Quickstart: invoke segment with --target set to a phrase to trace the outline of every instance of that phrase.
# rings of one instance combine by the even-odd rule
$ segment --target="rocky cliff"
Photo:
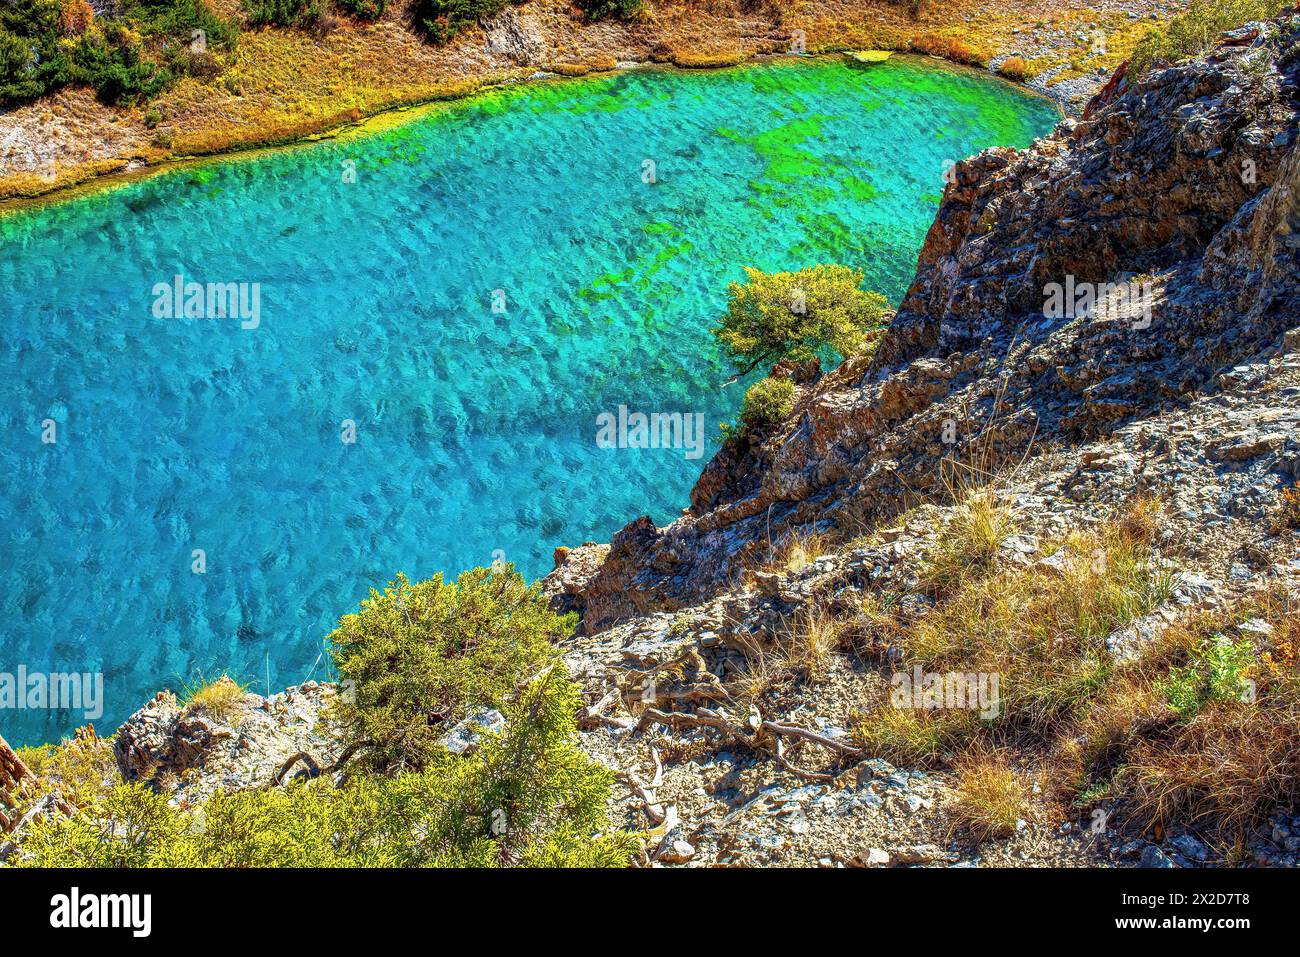
[[[1300,32],[1276,23],[1244,27],[1206,59],[1155,71],[1130,84],[1117,79],[1078,122],[1067,120],[1025,152],[994,148],[957,165],[919,259],[917,274],[875,357],[856,358],[800,387],[796,414],[776,427],[726,448],[706,467],[684,516],[662,530],[644,518],[631,522],[606,546],[590,545],[571,551],[546,583],[564,607],[580,609],[588,635],[638,615],[693,605],[737,584],[742,572],[794,537],[816,532],[845,540],[918,502],[946,496],[946,487],[966,472],[992,473],[1023,459],[1083,446],[1142,420],[1176,420],[1197,398],[1222,387],[1232,367],[1276,348],[1300,314],[1297,121],[1300,114]],[[1297,468],[1297,432],[1272,428],[1247,451],[1285,457],[1284,470]],[[1227,435],[1220,457],[1241,457]]]
[[[781,366],[799,385],[795,414],[726,448],[705,468],[683,517],[664,529],[641,517],[605,544],[561,550],[545,586],[558,606],[582,612],[581,633],[561,645],[566,666],[585,693],[579,719],[581,747],[615,772],[617,823],[649,834],[640,862],[677,866],[1300,865],[1300,298],[1298,294],[1300,17],[1238,30],[1210,57],[1126,81],[1121,73],[1084,114],[1025,151],[991,150],[957,166],[908,292],[877,351],[826,372]],[[224,717],[158,695],[99,748],[108,780],[144,780],[182,804],[203,802],[214,790],[255,788],[335,770],[346,751],[320,710],[337,692],[311,683],[269,698],[240,694]],[[892,697],[898,679],[924,663],[1001,681],[988,722]]]

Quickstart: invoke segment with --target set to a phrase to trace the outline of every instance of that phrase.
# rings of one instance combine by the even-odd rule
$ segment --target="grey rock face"
[[[687,607],[736,584],[741,567],[789,535],[871,527],[922,499],[942,499],[959,464],[993,471],[1050,448],[1081,446],[1182,408],[1199,396],[1251,389],[1261,359],[1276,353],[1300,312],[1300,153],[1297,147],[1300,30],[1271,25],[1243,43],[1115,87],[1081,122],[1068,121],[1026,150],[992,149],[958,164],[922,251],[916,276],[873,359],[854,358],[799,389],[791,418],[728,446],[709,463],[693,492],[689,512],[662,530],[644,517],[630,523],[605,546],[578,547],[544,586],[561,607],[581,611],[584,631],[593,634],[631,617]],[[1249,422],[1200,446],[1225,470],[1289,464],[1296,429],[1286,417],[1265,427]],[[1098,467],[1137,472],[1137,462],[1082,463],[1070,486]],[[1198,514],[1217,521],[1225,506],[1203,503]],[[1263,508],[1229,496],[1226,508]]]
[[[490,52],[504,56],[519,65],[528,66],[540,65],[545,48],[541,29],[526,11],[508,8],[497,15],[484,19],[483,24],[487,38],[487,48]]]
[[[161,692],[119,727],[113,748],[119,769],[125,781],[141,781],[168,795],[175,802],[199,801],[218,789],[228,791],[269,786],[277,769],[289,758],[301,751],[312,755],[318,766],[327,766],[337,757],[342,745],[325,720],[325,709],[336,693],[335,687],[310,681],[269,697],[246,693],[223,721],[181,705],[171,692]]]

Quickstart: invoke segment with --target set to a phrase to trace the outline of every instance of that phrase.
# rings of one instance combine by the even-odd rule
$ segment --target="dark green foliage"
[[[373,769],[423,768],[444,751],[438,741],[472,706],[501,707],[523,681],[558,659],[552,642],[572,633],[572,618],[555,615],[536,587],[529,587],[510,565],[499,571],[481,568],[463,572],[452,585],[438,577],[413,585],[401,574],[381,594],[374,590],[356,614],[345,615],[329,638],[341,680],[349,690],[336,707],[336,715],[349,741],[365,742],[365,759]]]
[[[74,28],[83,32],[68,36],[60,19],[60,4],[51,0],[14,0],[0,4],[0,106],[23,103],[54,92],[71,82],[90,85],[104,102],[120,105],[137,103],[157,95],[182,75],[212,76],[217,70],[211,54],[198,49],[195,31],[202,31],[202,39],[208,49],[228,48],[236,39],[236,28],[215,15],[203,0],[125,0],[119,19],[95,18]]]
[[[243,0],[243,6],[250,26],[255,27],[272,25],[287,27],[311,27],[321,20],[323,9],[320,0]]]
[[[506,7],[506,0],[420,0],[414,11],[414,20],[417,28],[430,42],[440,45],[448,43],[462,31],[478,22],[481,17],[496,14]]]
[[[115,105],[132,105],[156,96],[174,80],[173,74],[153,61],[142,57],[142,46],[121,27],[111,26],[102,37],[85,37],[74,51],[74,75],[94,88],[98,96],[103,102]]]
[[[337,5],[346,12],[357,19],[372,21],[376,20],[384,13],[388,0],[337,0]]]
[[[795,386],[791,379],[784,377],[768,377],[752,385],[745,394],[740,413],[740,419],[746,427],[757,427],[780,421],[790,415],[793,410]]]
[[[208,47],[224,48],[233,44],[237,36],[237,27],[213,13],[204,0],[126,0],[122,7],[122,14],[143,36],[165,38],[169,46],[181,45],[187,47],[194,40],[194,30],[202,30]]]
[[[577,0],[578,6],[582,9],[589,20],[600,20],[612,18],[623,19],[628,19],[639,13],[642,7],[642,0]]]
[[[29,101],[53,91],[68,83],[71,78],[71,62],[59,45],[59,5],[51,0],[19,0],[12,4],[0,3],[0,105],[11,105]]]

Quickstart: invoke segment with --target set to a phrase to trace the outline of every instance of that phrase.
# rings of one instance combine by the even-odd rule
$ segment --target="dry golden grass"
[[[776,687],[785,684],[793,679],[793,669],[785,651],[769,646],[758,638],[741,641],[745,664],[744,670],[728,682],[728,690],[744,708],[755,704]]]
[[[671,62],[678,67],[689,69],[705,69],[726,67],[738,65],[748,59],[748,54],[742,50],[735,48],[711,51],[673,50],[671,57]]]
[[[1030,788],[1022,777],[1010,764],[1007,753],[993,750],[977,750],[960,758],[955,767],[956,778],[955,799],[951,809],[953,830],[965,832],[977,842],[1010,836],[1015,833],[1018,821],[1030,814]]]
[[[1115,792],[1129,804],[1130,816],[1148,825],[1168,826],[1173,821],[1194,824],[1218,834],[1225,842],[1236,841],[1277,808],[1294,808],[1300,800],[1300,675],[1293,649],[1300,640],[1300,600],[1282,590],[1257,594],[1214,614],[1197,614],[1179,623],[1133,667],[1130,684],[1153,699],[1145,709],[1136,708],[1116,763]],[[1186,662],[1197,663],[1196,650],[1213,637],[1233,633],[1233,624],[1249,619],[1263,620],[1273,628],[1268,637],[1255,641],[1249,664],[1239,673],[1239,693],[1217,695],[1209,684],[1198,706],[1171,713],[1169,676],[1176,667],[1186,674]]]
[[[1059,729],[1086,712],[1113,676],[1105,637],[1162,603],[1168,588],[1167,575],[1151,561],[1152,505],[1140,501],[1090,535],[1075,534],[1060,544],[1058,567],[1049,569],[991,562],[975,572],[978,556],[991,554],[1002,527],[985,498],[953,519],[936,559],[949,570],[942,575],[947,587],[935,607],[912,622],[891,621],[889,612],[876,606],[866,609],[868,629],[887,634],[889,644],[901,652],[903,668],[918,666],[929,674],[970,673],[998,676],[998,716],[981,720],[974,711],[899,709],[884,698],[860,715],[854,733],[865,748],[900,761],[932,762],[946,751],[956,752],[994,738],[1034,748],[1051,741]]]
[[[802,670],[812,682],[824,680],[833,657],[837,651],[844,633],[844,623],[821,606],[814,606],[797,617],[789,634],[787,659],[790,664]]]
[[[1133,814],[1145,823],[1167,827],[1173,820],[1214,830],[1227,838],[1239,838],[1278,808],[1293,808],[1300,797],[1300,696],[1295,687],[1272,690],[1265,699],[1250,705],[1242,702],[1214,702],[1169,735],[1142,740],[1131,750],[1120,776],[1123,795],[1133,802]]]
[[[937,767],[951,753],[959,749],[979,732],[979,720],[974,712],[951,710],[926,710],[894,707],[886,701],[878,707],[857,715],[853,729],[854,741],[870,754],[909,767]]]
[[[954,595],[920,620],[904,641],[906,656],[931,671],[981,672],[1001,675],[1002,715],[1017,726],[1043,728],[1083,706],[1108,677],[1109,657],[1104,641],[1109,634],[1157,607],[1164,599],[1168,584],[1166,575],[1150,561],[1150,539],[1135,537],[1121,520],[1089,535],[1074,535],[1066,542],[1059,570],[1023,569],[1013,565],[982,578],[967,578]]]
[[[1115,773],[1121,766],[1139,728],[1150,727],[1161,719],[1155,717],[1162,713],[1161,701],[1152,682],[1127,670],[1115,676],[1105,693],[1094,698],[1087,711],[1069,733],[1062,735],[1060,751],[1053,768],[1053,776],[1058,791],[1067,800],[1085,803],[1104,797],[1113,796]]]
[[[1019,56],[1013,56],[1005,60],[998,66],[997,71],[1001,76],[1016,82],[1025,82],[1038,74],[1035,65]]]
[[[229,724],[237,717],[247,695],[247,687],[239,684],[224,674],[215,681],[200,684],[195,687],[186,689],[183,699],[183,704],[187,710],[204,715],[224,724]]]
[[[976,66],[984,66],[994,55],[984,48],[974,46],[963,40],[953,37],[930,34],[923,34],[912,39],[908,47],[914,52],[939,57],[960,64]]]
[[[775,542],[768,541],[765,555],[761,554],[757,560],[757,570],[786,575],[797,574],[819,558],[830,553],[833,547],[832,539],[829,535],[805,528],[792,530]]]
[[[993,490],[985,488],[963,492],[950,518],[938,537],[933,555],[926,570],[925,581],[929,588],[940,593],[945,593],[986,572],[997,561],[1002,544],[1016,529],[1010,509],[1001,501]]]

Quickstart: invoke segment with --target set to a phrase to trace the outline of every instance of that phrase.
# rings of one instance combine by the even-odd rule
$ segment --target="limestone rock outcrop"
[[[616,534],[608,546],[576,548],[545,586],[561,606],[581,611],[587,635],[638,615],[695,605],[737,582],[742,571],[792,535],[831,531],[847,538],[975,473],[1104,437],[1127,425],[1176,410],[1231,380],[1232,368],[1275,350],[1300,315],[1300,148],[1300,27],[1289,17],[1233,36],[1208,56],[1110,85],[1081,122],[1066,120],[1027,150],[991,149],[958,164],[919,257],[918,271],[874,358],[854,358],[799,389],[795,411],[787,421],[722,450],[706,468],[682,517],[663,529],[640,517]]]

